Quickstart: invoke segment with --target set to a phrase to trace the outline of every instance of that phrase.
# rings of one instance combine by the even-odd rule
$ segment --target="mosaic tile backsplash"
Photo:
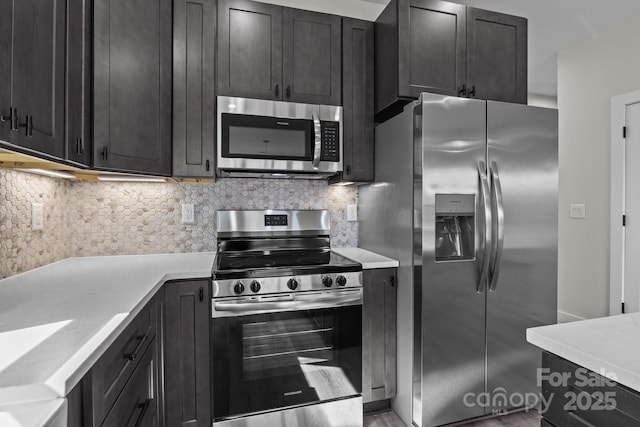
[[[8,276],[62,259],[75,256],[215,251],[215,212],[225,209],[329,209],[331,221],[331,242],[334,247],[357,246],[357,222],[346,222],[347,204],[356,204],[357,190],[352,187],[330,186],[320,181],[292,180],[222,179],[213,184],[118,183],[59,180],[7,169],[0,169],[0,279]],[[42,203],[45,209],[44,231],[31,231],[31,203]],[[195,204],[196,224],[181,224],[181,203]]]

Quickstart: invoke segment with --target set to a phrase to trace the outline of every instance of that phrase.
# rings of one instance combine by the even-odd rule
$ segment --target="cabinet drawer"
[[[145,307],[125,330],[120,334],[116,340],[106,351],[94,366],[91,371],[93,419],[93,425],[100,425],[102,421],[114,404],[134,370],[141,361],[141,357],[155,337],[157,328],[157,319],[156,300],[154,299]]]
[[[556,426],[583,426],[588,427],[613,425],[620,427],[640,426],[640,395],[633,391],[584,368],[551,354],[544,352],[542,360],[542,366],[548,369],[550,379],[542,380],[542,392],[545,400],[550,402],[549,406],[543,414],[544,418]]]
[[[155,378],[154,374],[155,364],[155,356],[154,345],[151,345],[140,359],[140,362],[102,425],[102,427],[128,427],[157,426],[157,400],[155,394]]]

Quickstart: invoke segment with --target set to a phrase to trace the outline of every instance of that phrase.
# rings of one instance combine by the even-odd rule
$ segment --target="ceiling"
[[[529,62],[528,67],[529,93],[544,95],[557,96],[557,52],[584,40],[589,39],[623,22],[640,16],[640,1],[636,0],[475,0],[455,0],[455,2],[485,9],[526,17],[528,21],[528,30]],[[387,4],[389,0],[359,0],[365,3],[383,5]]]

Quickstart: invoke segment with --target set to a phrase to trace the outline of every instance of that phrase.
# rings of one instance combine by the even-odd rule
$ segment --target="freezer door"
[[[414,278],[416,310],[421,317],[417,347],[422,351],[414,360],[419,386],[414,389],[414,424],[423,427],[436,426],[482,415],[485,409],[476,403],[476,399],[485,390],[485,294],[477,291],[479,287],[479,271],[483,261],[482,252],[484,212],[478,166],[486,163],[485,101],[422,94],[421,101],[415,120],[414,157]],[[472,232],[471,241],[461,234]]]
[[[557,295],[558,149],[557,110],[494,102],[487,102],[487,120],[488,158],[491,169],[494,214],[493,245],[494,256],[490,266],[490,290],[487,295],[487,391],[492,397],[487,413],[491,413],[533,403],[533,396],[539,392],[536,386],[536,376],[540,361],[540,351],[526,342],[525,334],[526,328],[555,323],[557,316]]]

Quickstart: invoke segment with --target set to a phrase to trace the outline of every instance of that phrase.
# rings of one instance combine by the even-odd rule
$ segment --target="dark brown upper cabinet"
[[[343,114],[343,171],[341,177],[343,181],[365,182],[374,180],[374,106],[373,102],[374,94],[374,30],[372,22],[365,21],[349,18],[343,18]]]
[[[282,95],[282,7],[274,5],[243,0],[219,0],[218,8],[218,95],[249,97],[279,100]]]
[[[511,102],[526,103],[527,93],[527,19],[468,7],[458,4],[437,0],[392,0],[375,23],[376,54],[375,101],[376,121],[383,121],[400,112],[406,103],[418,97],[421,92],[426,92]]]
[[[297,9],[283,8],[283,100],[287,101],[331,105],[341,105],[342,76],[341,49],[342,21],[340,16],[332,15]]]
[[[91,68],[85,65],[91,56],[91,20],[92,14],[91,10],[92,2],[88,0],[67,0],[66,72],[65,77],[65,158],[70,161],[82,165],[90,165],[92,157],[91,130]]]
[[[0,134],[1,139],[19,147],[60,158],[64,157],[64,96],[66,1],[21,0],[17,1],[1,0],[0,5],[0,54],[3,58],[0,65]]]
[[[219,95],[335,105],[341,105],[341,20],[339,16],[288,8],[245,0],[219,0],[218,7],[218,90]]]
[[[482,99],[527,104],[527,22],[525,18],[469,7],[467,7],[467,91],[475,91],[475,97]]]
[[[94,0],[93,107],[93,121],[94,167],[125,172],[141,172],[160,175],[171,175],[172,100],[172,0]]]
[[[0,62],[0,141],[10,142],[10,137],[12,125],[11,120],[11,116],[13,109],[11,102],[12,62],[12,34],[13,2],[10,0],[0,0],[0,54],[3,59]]]
[[[213,178],[214,174],[215,121],[215,62],[216,8],[215,0],[174,0],[173,33],[173,176],[178,177]]]

